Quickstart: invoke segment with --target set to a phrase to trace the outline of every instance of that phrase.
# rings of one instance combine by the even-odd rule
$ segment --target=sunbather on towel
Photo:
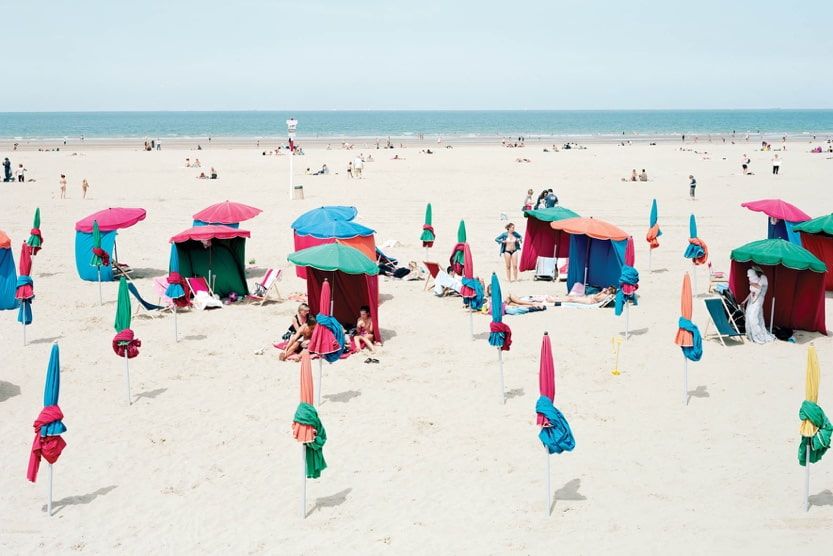
[[[462,282],[460,278],[456,276],[453,276],[447,272],[440,270],[434,280],[434,294],[441,297],[455,293],[459,295],[462,288]]]
[[[546,310],[546,306],[542,303],[527,301],[514,295],[508,291],[503,298],[503,313],[507,315],[521,315],[526,313]],[[486,300],[481,310],[487,314],[491,314],[491,288],[489,284],[486,287]]]
[[[288,360],[295,361],[300,360],[300,355],[303,350],[308,348],[311,336],[316,324],[315,317],[310,316],[306,324],[302,325],[300,329],[290,338],[284,351],[279,356],[279,360],[284,361]]]
[[[611,286],[603,289],[596,294],[586,295],[549,296],[548,297],[547,302],[560,303],[564,302],[569,303],[592,305],[599,303],[616,294],[616,288]]]

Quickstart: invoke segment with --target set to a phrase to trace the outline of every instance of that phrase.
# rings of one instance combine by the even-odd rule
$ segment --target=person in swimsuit
[[[289,360],[296,361],[300,359],[300,354],[303,350],[308,348],[312,334],[316,326],[316,322],[315,317],[309,316],[306,323],[291,336],[284,351],[279,356],[279,360],[284,361]]]
[[[287,333],[284,334],[284,339],[288,339],[304,326],[308,321],[310,317],[310,306],[306,303],[301,303],[298,308],[296,315],[293,316],[292,321],[288,329]]]
[[[518,254],[521,248],[521,236],[515,230],[513,222],[506,225],[506,231],[500,234],[495,240],[500,246],[500,255],[504,258],[507,277],[508,281],[512,283],[514,274],[514,280],[518,280]]]
[[[66,188],[67,184],[66,175],[61,173],[59,182],[60,192],[60,198],[65,200],[66,196]]]
[[[371,318],[369,306],[362,306],[360,309],[360,314],[356,324],[356,331],[352,339],[354,352],[358,352],[366,346],[371,353],[375,353],[374,342],[374,335],[373,324]]]
[[[524,211],[531,210],[533,209],[533,203],[535,202],[534,193],[533,189],[529,189],[526,197],[524,201],[523,208]]]

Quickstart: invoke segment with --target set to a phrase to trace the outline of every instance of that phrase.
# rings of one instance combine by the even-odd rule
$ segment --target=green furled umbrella
[[[123,275],[120,279],[118,292],[116,313],[114,326],[117,333],[130,328],[131,322],[131,307],[128,288],[126,280]]]
[[[464,220],[461,220],[458,227],[457,238],[457,243],[465,243],[467,240],[467,236],[465,224]]]
[[[309,267],[325,271],[339,271],[349,274],[358,274],[377,275],[379,271],[377,264],[366,257],[363,253],[356,249],[339,243],[328,243],[301,250],[290,254],[287,258],[290,262],[298,266]]]
[[[825,264],[804,248],[782,239],[765,239],[752,242],[732,250],[730,255],[731,259],[740,262],[747,262],[751,261],[757,264],[770,266],[781,265],[794,270],[804,270],[808,269],[815,272],[825,273],[827,269]]]
[[[27,243],[31,248],[31,254],[35,256],[41,248],[43,243],[43,238],[40,229],[40,211],[37,207],[34,216],[33,226]]]
[[[830,235],[833,235],[833,214],[829,214],[824,216],[813,219],[794,226],[793,229],[796,231],[812,234],[818,234],[822,233]]]
[[[92,248],[93,254],[89,265],[97,267],[98,273],[98,281],[99,299],[100,305],[102,304],[101,285],[101,266],[107,266],[110,261],[106,261],[102,255],[101,239],[101,235],[97,220],[93,220],[92,237],[93,243]]]
[[[141,344],[139,340],[134,339],[133,333],[130,329],[131,321],[131,306],[127,282],[124,276],[121,276],[119,284],[116,312],[114,326],[117,333],[113,341],[113,345],[116,355],[123,355],[125,364],[125,375],[128,404],[132,404],[132,400],[130,392],[129,361],[129,357],[135,357],[138,353],[138,348]],[[123,350],[123,354],[118,352]]]
[[[432,247],[435,240],[435,235],[432,223],[432,206],[429,202],[426,207],[423,229],[420,239],[426,249]]]

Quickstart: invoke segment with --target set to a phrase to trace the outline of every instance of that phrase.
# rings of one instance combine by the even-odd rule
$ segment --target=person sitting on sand
[[[214,167],[210,167],[210,179],[218,179],[218,174]]]
[[[208,179],[208,176],[203,172],[201,172],[197,177],[197,179]]]
[[[390,159],[393,160],[405,160],[405,158],[404,157],[400,157],[397,153],[395,156]]]
[[[185,167],[190,168],[192,166],[191,163],[190,158],[186,158],[185,161]]]
[[[639,175],[639,181],[643,182],[647,182],[648,181],[648,177],[647,173],[645,169],[642,169],[642,171]]]
[[[285,350],[279,355],[279,360],[284,361],[288,360],[297,361],[300,359],[300,353],[309,346],[310,339],[317,323],[314,316],[309,316],[307,322],[294,334],[290,338],[287,342]]]
[[[200,168],[201,166],[201,164],[198,158],[195,158],[193,163],[192,163],[191,167],[196,168]]]
[[[301,303],[298,308],[296,314],[294,315],[286,333],[285,332],[282,338],[284,340],[288,340],[307,323],[310,317],[310,306],[306,303]]]
[[[374,339],[373,324],[371,318],[369,305],[360,307],[360,313],[356,325],[355,332],[352,338],[353,348],[355,352],[359,352],[366,346],[371,353],[375,352],[373,340]]]
[[[627,181],[634,182],[638,181],[638,177],[636,169],[633,169],[630,177],[628,178],[622,178],[622,181]]]
[[[317,171],[312,174],[313,175],[325,175],[329,174],[329,170],[326,164],[323,164],[321,168]]]
[[[531,163],[531,160],[527,158],[516,158],[516,162],[519,163]]]

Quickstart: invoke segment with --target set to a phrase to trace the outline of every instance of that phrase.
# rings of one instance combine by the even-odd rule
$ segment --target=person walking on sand
[[[741,162],[742,164],[742,171],[743,175],[747,175],[750,173],[749,170],[750,160],[746,154],[743,154]]]
[[[61,173],[59,182],[60,192],[60,198],[62,199],[66,199],[66,188],[67,184],[66,175]]]
[[[774,175],[778,175],[779,173],[782,159],[780,159],[778,154],[776,153],[773,158],[772,161],[772,174]]]
[[[354,177],[358,179],[362,179],[362,174],[364,161],[362,160],[361,156],[356,157],[353,163],[353,169]]]
[[[690,188],[690,196],[691,200],[695,200],[695,192],[697,184],[695,177],[693,175],[689,175],[690,182],[689,186]]]
[[[89,189],[89,185],[88,181],[85,177],[82,181],[81,185],[82,191],[82,199],[86,199],[87,190]]]

